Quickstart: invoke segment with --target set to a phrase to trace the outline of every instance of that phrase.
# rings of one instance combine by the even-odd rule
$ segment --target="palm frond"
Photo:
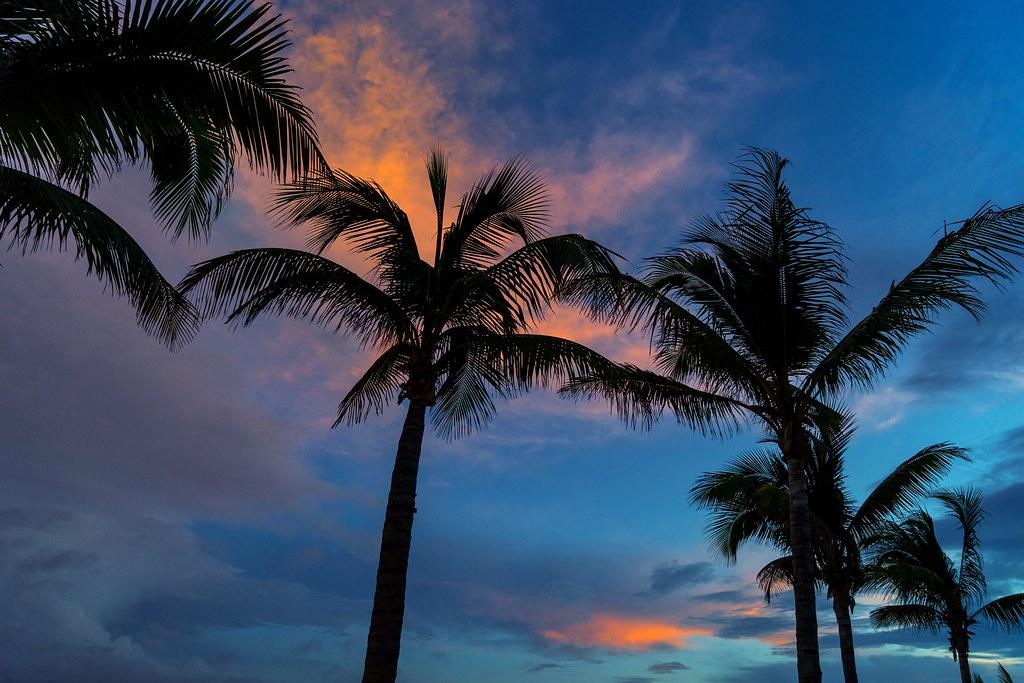
[[[342,170],[329,170],[287,185],[279,191],[275,200],[274,211],[285,224],[305,228],[308,234],[307,247],[320,255],[331,247],[338,239],[343,239],[355,252],[367,254],[378,259],[381,263],[398,268],[419,258],[417,244],[407,215],[376,182],[359,178]]]
[[[84,260],[89,271],[116,293],[128,297],[135,309],[140,327],[174,349],[187,342],[197,331],[196,312],[189,302],[166,281],[143,250],[120,225],[96,207],[78,196],[54,184],[16,169],[0,166],[0,239],[9,238],[11,247],[29,253],[54,247],[63,250],[73,245],[76,260]]]
[[[560,395],[574,399],[603,399],[608,401],[613,409],[627,424],[649,428],[668,410],[678,421],[704,433],[727,433],[738,427],[740,423],[749,413],[751,407],[739,401],[700,390],[629,364],[618,364],[611,368],[606,368],[601,374],[575,378],[559,391]]]
[[[983,280],[997,285],[1005,282],[1018,271],[1012,260],[1024,254],[1024,204],[1004,209],[983,206],[958,229],[943,236],[922,263],[900,281],[894,284],[873,310],[844,336],[806,379],[804,385],[810,391],[835,391],[850,384],[868,387],[885,372],[910,339],[929,328],[939,313],[957,306],[978,318],[985,309],[976,283]]]
[[[1005,669],[1001,663],[997,663],[997,671],[998,683],[1013,683],[1013,679],[1009,672]]]
[[[399,342],[386,350],[377,358],[343,398],[339,405],[336,419],[332,427],[336,427],[343,422],[352,425],[362,422],[372,413],[381,414],[388,402],[399,397],[408,373],[412,347],[404,342]]]
[[[436,213],[437,219],[435,249],[433,264],[434,268],[438,268],[443,240],[443,227],[448,175],[448,159],[442,150],[435,148],[431,150],[426,164],[427,172]]]
[[[264,313],[310,320],[315,324],[335,330],[346,329],[358,336],[365,346],[384,346],[415,339],[416,330],[401,308],[383,292],[351,271],[321,256],[291,249],[262,248],[237,251],[194,265],[178,287],[196,301],[203,319],[224,315],[247,326]]]
[[[572,280],[559,292],[561,300],[586,311],[591,318],[630,329],[640,328],[650,335],[654,353],[655,367],[676,381],[691,381],[713,392],[746,396],[755,402],[769,402],[770,392],[763,379],[765,369],[756,357],[745,355],[742,346],[734,348],[722,331],[664,293],[629,275],[614,273],[593,275]]]
[[[459,281],[451,315],[454,325],[470,324],[476,320],[487,319],[498,313],[500,319],[525,322],[539,320],[548,312],[554,299],[567,282],[594,274],[618,273],[612,252],[595,242],[575,234],[563,234],[533,241],[510,254],[485,270],[468,274]]]
[[[858,509],[850,523],[851,531],[860,539],[873,535],[878,529],[879,523],[897,513],[908,509],[930,493],[930,488],[945,476],[955,460],[969,461],[968,450],[946,442],[927,446],[899,465],[874,488]]]
[[[483,177],[471,191],[462,198],[455,223],[445,236],[442,252],[442,262],[450,267],[471,268],[484,268],[494,263],[514,239],[529,243],[543,237],[547,226],[549,201],[542,178],[522,160],[516,158]]]
[[[760,569],[756,576],[756,580],[765,597],[765,601],[770,603],[773,596],[792,587],[793,581],[793,556],[786,555],[775,559],[769,562]]]
[[[926,631],[935,635],[943,631],[944,623],[941,614],[930,606],[918,604],[899,604],[880,607],[870,612],[870,620],[873,627],[887,629],[906,629]]]
[[[284,80],[290,69],[283,55],[288,43],[284,20],[267,4],[258,5],[250,0],[128,0],[124,2],[34,3],[43,9],[47,20],[29,23],[25,38],[5,51],[4,76],[0,81],[0,154],[23,170],[52,176],[85,192],[100,172],[112,172],[123,162],[152,161],[154,185],[153,200],[159,217],[174,235],[203,236],[230,186],[230,170],[239,154],[253,167],[278,179],[299,177],[323,163],[309,111],[301,103],[296,88]]]
[[[1024,628],[1024,593],[1017,593],[992,600],[977,610],[972,616],[976,618],[980,618],[997,627],[1007,631],[1018,631]]]
[[[962,542],[958,575],[958,583],[963,594],[973,600],[983,599],[987,589],[978,534],[978,528],[984,516],[980,492],[975,489],[967,488],[936,492],[934,495],[957,521],[962,534]]]

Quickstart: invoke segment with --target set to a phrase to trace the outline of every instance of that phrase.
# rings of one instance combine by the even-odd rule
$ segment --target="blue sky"
[[[772,4],[559,2],[459,3],[284,3],[294,28],[293,62],[333,165],[377,179],[429,231],[423,156],[433,142],[450,149],[457,188],[511,155],[524,154],[547,177],[554,202],[554,230],[583,232],[625,255],[632,263],[671,245],[688,218],[715,209],[732,162],[747,144],[776,148],[793,161],[788,176],[796,201],[836,227],[849,249],[854,316],[866,312],[887,287],[924,255],[945,221],[965,218],[986,201],[1006,206],[1024,199],[1024,46],[1018,36],[1022,10],[1003,3]],[[0,450],[0,589],[9,597],[0,608],[0,678],[30,681],[349,681],[360,672],[383,506],[402,411],[397,408],[360,427],[329,430],[337,402],[368,357],[350,341],[293,321],[267,321],[238,332],[213,323],[185,350],[172,355],[137,330],[128,304],[108,296],[67,253],[0,258],[0,421],[6,447]],[[750,580],[770,551],[751,547],[732,568],[709,555],[702,542],[703,519],[684,499],[696,476],[757,441],[754,431],[717,441],[666,423],[646,433],[628,430],[599,405],[573,405],[541,392],[503,406],[490,430],[453,444],[428,439],[424,451],[400,678],[408,683],[453,681],[791,681],[790,616],[786,599],[765,607]],[[993,594],[1024,590],[1019,519],[1024,481],[1024,308],[1020,283],[990,295],[991,313],[979,324],[956,312],[912,347],[889,378],[869,394],[850,396],[861,423],[849,466],[854,493],[861,495],[890,468],[925,444],[949,440],[973,449],[975,461],[958,468],[951,482],[982,486],[991,514],[982,529]],[[173,280],[199,259],[244,246],[299,245],[302,236],[275,229],[263,215],[271,185],[243,173],[209,244],[168,244],[153,224],[144,175],[129,170],[99,188],[95,200],[132,230]],[[872,632],[866,622],[871,596],[854,613],[863,679],[956,680],[943,638]],[[562,312],[548,327],[581,339],[620,359],[643,357],[645,343]],[[1019,639],[981,630],[974,645],[983,674],[996,658],[1024,673],[1024,650]],[[830,608],[820,601],[825,679],[840,676]]]

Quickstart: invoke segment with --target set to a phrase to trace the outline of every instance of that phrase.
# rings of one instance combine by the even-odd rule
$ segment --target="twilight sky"
[[[452,195],[499,161],[521,153],[546,174],[554,200],[554,231],[583,231],[633,261],[671,245],[687,217],[716,208],[729,164],[747,144],[777,148],[794,162],[788,176],[796,201],[836,227],[849,246],[854,316],[865,313],[886,288],[924,255],[945,221],[964,218],[986,201],[1007,205],[1024,201],[1024,11],[971,3],[881,3],[838,12],[814,2],[780,4],[544,2],[420,2],[283,3],[294,29],[293,63],[333,165],[377,179],[426,231],[431,229],[423,157],[435,141],[452,152]],[[360,427],[329,430],[337,402],[367,359],[350,341],[296,321],[266,321],[238,332],[211,322],[191,346],[173,355],[137,330],[128,302],[112,298],[66,254],[0,257],[0,468],[0,679],[24,681],[351,681],[360,672],[384,500],[402,412],[398,408]],[[725,441],[699,437],[670,422],[644,434],[627,430],[601,405],[574,405],[539,392],[504,406],[489,431],[453,444],[426,440],[414,542],[400,680],[589,683],[791,681],[791,616],[786,598],[765,607],[751,580],[771,551],[750,547],[731,568],[705,551],[702,516],[684,502],[695,477],[757,441],[753,430]],[[862,428],[851,449],[851,484],[859,497],[891,467],[928,443],[949,440],[973,449],[975,462],[958,467],[951,481],[982,486],[990,515],[982,528],[992,595],[1024,590],[1024,409],[1024,282],[990,296],[991,313],[980,325],[958,313],[913,346],[896,371],[871,394],[851,396]],[[102,186],[94,199],[133,231],[173,281],[202,258],[249,246],[302,244],[302,235],[275,229],[263,215],[271,185],[244,174],[208,245],[167,244],[150,217],[145,174],[129,171]],[[866,621],[873,597],[863,596],[854,615],[862,678],[946,681],[957,676],[942,637],[872,632]],[[623,360],[643,361],[646,344],[564,313],[546,325]],[[997,659],[1024,675],[1024,642],[981,629],[973,645],[983,675]],[[820,601],[826,680],[840,677],[831,609]]]

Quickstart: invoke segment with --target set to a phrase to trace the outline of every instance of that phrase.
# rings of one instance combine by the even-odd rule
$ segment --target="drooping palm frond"
[[[713,392],[749,397],[753,402],[768,402],[770,391],[763,379],[766,371],[757,357],[744,355],[743,347],[732,345],[713,321],[709,322],[666,294],[629,275],[612,272],[571,280],[559,293],[560,300],[574,307],[581,308],[597,321],[616,325],[629,329],[641,329],[650,335],[654,354],[655,367],[676,381],[690,381]]]
[[[979,618],[994,626],[1006,631],[1018,631],[1024,628],[1024,593],[1017,593],[993,600],[979,608],[971,617]]]
[[[517,158],[509,161],[500,168],[484,176],[471,191],[462,198],[455,223],[444,237],[441,262],[443,267],[474,269],[484,268],[494,263],[513,240],[518,239],[525,243],[530,243],[544,236],[548,219],[549,200],[542,178],[522,160]]]
[[[997,663],[997,671],[998,683],[1013,683],[1013,679],[1009,672],[1005,669],[1001,663]]]
[[[765,601],[770,603],[773,595],[791,588],[793,581],[793,556],[786,555],[775,559],[767,563],[757,572],[756,579],[758,586],[764,594]]]
[[[267,5],[248,0],[87,0],[74,2],[34,2],[46,19],[18,24],[25,32],[14,46],[8,43],[0,70],[0,154],[25,171],[50,176],[86,192],[99,173],[114,171],[122,162],[152,161],[156,212],[173,235],[203,236],[230,186],[230,169],[241,154],[251,166],[281,179],[299,176],[323,163],[309,113],[285,78],[290,69],[282,54],[288,43],[284,20]]]
[[[203,319],[225,314],[229,320],[249,325],[261,314],[267,313],[305,319],[333,330],[347,329],[368,346],[387,346],[402,341],[414,341],[417,335],[414,325],[399,306],[381,290],[342,266],[318,255],[290,249],[263,248],[237,251],[194,265],[178,287],[196,302]]]
[[[561,396],[577,399],[605,399],[623,420],[632,426],[652,427],[667,410],[679,421],[703,433],[730,433],[748,416],[752,407],[734,399],[703,391],[629,364],[618,364],[614,367],[605,369],[602,374],[575,378],[566,384],[560,391]]]
[[[945,626],[944,621],[940,613],[928,605],[914,604],[899,604],[895,605],[887,605],[873,610],[869,616],[873,627],[880,628],[922,630],[934,634],[941,633]]]
[[[806,379],[804,385],[811,391],[836,391],[848,385],[869,386],[889,367],[911,338],[926,330],[935,321],[937,313],[957,306],[977,317],[985,310],[976,282],[987,281],[997,285],[1006,281],[1018,271],[1011,259],[1024,255],[1024,204],[1004,209],[984,206],[956,230],[942,237],[923,262],[890,289],[873,310],[844,336]]]
[[[386,267],[402,269],[419,258],[418,248],[408,216],[375,181],[362,179],[341,170],[328,170],[323,173],[312,175],[284,187],[277,194],[274,210],[284,223],[291,226],[302,226],[308,233],[307,248],[321,255],[338,240],[343,239],[355,252],[369,255]]]
[[[27,253],[55,247],[61,250],[73,247],[76,259],[84,260],[88,268],[115,293],[128,297],[135,308],[140,326],[174,350],[189,340],[197,330],[196,312],[189,302],[166,281],[142,249],[120,225],[96,207],[74,194],[56,185],[16,169],[0,166],[0,241],[7,237],[11,247]]]
[[[850,523],[851,532],[860,540],[864,540],[877,532],[879,523],[902,511],[906,511],[920,499],[928,495],[931,488],[946,475],[955,460],[969,460],[968,450],[945,442],[927,446],[898,466],[873,489],[858,509]]]
[[[332,426],[336,427],[343,423],[350,425],[358,424],[367,418],[371,413],[381,414],[389,401],[398,399],[401,395],[402,389],[409,372],[409,366],[414,347],[406,342],[399,342],[379,355],[363,375],[353,385],[339,404],[336,420]]]

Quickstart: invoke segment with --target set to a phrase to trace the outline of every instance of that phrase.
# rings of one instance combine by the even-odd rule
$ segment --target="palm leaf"
[[[706,392],[629,364],[618,364],[599,374],[572,379],[560,391],[560,395],[578,400],[582,398],[607,400],[618,415],[631,426],[651,427],[667,411],[673,414],[678,421],[704,433],[726,433],[736,428],[752,407],[733,399]]]
[[[946,475],[955,460],[969,460],[968,450],[943,442],[926,447],[899,465],[875,487],[858,509],[850,523],[850,529],[857,538],[863,539],[877,532],[879,523],[896,513],[909,509],[920,498],[928,495],[930,488]]]
[[[791,588],[793,581],[793,558],[788,555],[771,560],[759,570],[756,576],[756,580],[765,597],[765,601],[770,603],[773,595]]]
[[[513,159],[500,168],[484,176],[460,202],[457,219],[445,237],[442,252],[442,263],[449,267],[484,268],[495,262],[514,238],[528,244],[544,235],[548,218],[549,201],[542,179],[520,159]]]
[[[876,628],[887,628],[921,630],[934,634],[940,633],[944,626],[941,614],[928,605],[914,604],[901,604],[897,605],[887,605],[871,611],[870,618],[872,626]]]
[[[1011,259],[1024,254],[1024,204],[1006,209],[984,206],[956,230],[942,237],[923,262],[892,287],[871,312],[844,336],[806,379],[804,385],[810,391],[826,390],[835,391],[849,384],[869,387],[890,366],[909,340],[933,324],[938,312],[958,306],[977,318],[985,310],[976,282],[987,281],[998,285],[1013,276],[1017,270]]]
[[[230,169],[238,153],[252,166],[279,179],[298,177],[323,163],[310,115],[285,77],[290,70],[282,54],[288,44],[284,21],[267,4],[257,5],[250,0],[128,0],[122,3],[94,0],[76,3],[37,2],[47,20],[20,24],[29,31],[25,39],[5,49],[0,91],[0,154],[23,170],[53,176],[85,192],[100,172],[112,173],[122,162],[152,161],[155,209],[172,234],[204,235],[230,187]]]
[[[991,601],[980,608],[972,615],[975,619],[979,617],[991,624],[1007,631],[1016,631],[1024,627],[1024,593],[1018,593],[999,598]]]
[[[933,496],[939,500],[956,520],[962,532],[962,542],[958,575],[958,582],[961,590],[969,599],[978,600],[983,598],[987,589],[983,566],[983,562],[977,530],[984,515],[980,492],[974,489],[954,489],[938,492]]]
[[[373,285],[342,266],[320,256],[297,250],[264,248],[237,251],[195,265],[181,282],[180,289],[198,303],[201,315],[206,319],[225,314],[228,320],[248,325],[261,315],[267,313],[309,320],[316,324],[335,330],[346,329],[358,336],[364,345],[383,346],[415,339],[415,329],[400,307],[390,298]]]
[[[336,427],[343,422],[352,425],[362,422],[372,412],[378,415],[382,413],[388,401],[399,397],[408,374],[412,346],[404,342],[399,342],[382,353],[352,387],[339,404],[336,420],[332,426]]]
[[[16,169],[0,166],[0,239],[9,238],[12,247],[27,253],[54,247],[63,250],[73,244],[76,260],[84,259],[89,269],[115,293],[128,297],[135,308],[140,326],[173,349],[188,341],[195,334],[197,327],[195,309],[163,277],[142,249],[121,226],[100,210],[80,197],[56,185]]]

